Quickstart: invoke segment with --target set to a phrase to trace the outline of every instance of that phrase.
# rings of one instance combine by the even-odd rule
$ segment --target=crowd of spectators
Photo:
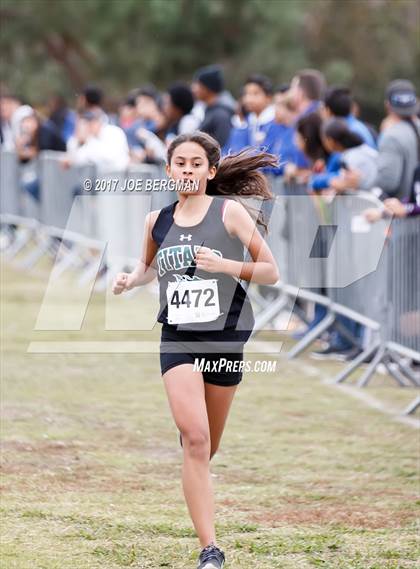
[[[0,98],[0,141],[3,148],[16,150],[22,162],[30,160],[43,150],[66,151],[64,164],[92,162],[102,170],[108,171],[124,169],[130,164],[143,163],[159,164],[165,161],[167,146],[176,135],[199,129],[208,133],[219,141],[224,155],[249,147],[263,149],[278,156],[280,165],[269,172],[273,175],[306,182],[314,192],[338,193],[351,190],[382,191],[383,197],[407,203],[412,197],[414,172],[419,160],[419,127],[417,98],[414,87],[409,81],[397,80],[390,83],[385,91],[385,117],[378,129],[360,119],[360,108],[347,86],[328,86],[322,72],[310,68],[296,73],[290,82],[275,86],[269,77],[253,73],[245,81],[236,100],[226,88],[222,66],[210,65],[200,69],[194,74],[190,83],[175,81],[162,93],[150,84],[130,91],[114,113],[107,111],[107,101],[101,88],[91,85],[86,87],[69,107],[62,96],[52,95],[40,112],[15,95],[3,93]],[[418,212],[416,207],[407,209],[409,215]]]
[[[349,87],[342,85],[327,85],[324,75],[316,69],[301,69],[289,82],[275,86],[270,78],[261,74],[252,74],[245,81],[236,100],[227,89],[222,66],[210,65],[197,70],[190,82],[175,81],[163,93],[152,85],[144,85],[128,93],[115,112],[110,112],[103,91],[97,86],[87,85],[70,106],[61,96],[52,95],[40,112],[16,95],[4,92],[0,98],[0,142],[3,149],[16,151],[22,164],[30,163],[42,150],[62,151],[62,166],[94,164],[100,173],[120,171],[138,163],[159,164],[165,163],[167,147],[177,134],[201,130],[213,136],[220,144],[223,156],[249,147],[273,153],[278,157],[278,167],[267,169],[266,174],[305,184],[313,195],[329,196],[356,191],[371,192],[382,201],[382,207],[365,210],[365,218],[372,223],[386,216],[406,217],[420,214],[420,137],[419,105],[413,84],[405,79],[394,80],[386,87],[384,97],[384,119],[377,128],[361,119],[362,113]],[[352,348],[339,334],[332,335],[324,355],[346,353]],[[317,306],[309,329],[323,318],[325,308]],[[357,337],[361,331],[347,318],[341,322]],[[38,191],[36,181],[32,180],[25,187],[36,199]]]

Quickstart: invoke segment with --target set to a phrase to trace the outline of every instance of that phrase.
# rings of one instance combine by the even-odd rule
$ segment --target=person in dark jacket
[[[180,81],[171,84],[168,88],[163,98],[163,111],[166,121],[166,126],[165,141],[168,145],[177,135],[192,132],[198,129],[199,123],[198,119],[191,112],[194,106],[194,98],[190,86]]]
[[[194,76],[192,84],[192,90],[195,98],[205,104],[205,112],[204,117],[198,129],[207,133],[217,140],[221,146],[225,145],[227,141],[232,127],[231,120],[234,113],[234,105],[230,99],[223,93],[224,89],[224,80],[222,68],[218,65],[211,65],[199,69]]]
[[[66,152],[66,144],[55,124],[50,120],[43,121],[34,110],[30,115],[26,116],[21,122],[19,135],[16,140],[16,150],[21,164],[25,164],[26,174],[22,179],[22,184],[24,191],[30,194],[36,200],[40,200],[40,195],[39,180],[37,174],[36,163],[36,159],[41,151],[48,150]]]
[[[56,125],[50,120],[43,121],[37,113],[34,111],[22,120],[19,135],[16,142],[16,148],[21,162],[25,162],[34,158],[38,155],[40,151],[49,150],[66,152],[66,144],[59,131]]]
[[[48,104],[50,121],[57,127],[61,137],[66,143],[74,133],[76,122],[76,114],[73,110],[69,108],[65,99],[61,94],[53,94],[49,99]]]

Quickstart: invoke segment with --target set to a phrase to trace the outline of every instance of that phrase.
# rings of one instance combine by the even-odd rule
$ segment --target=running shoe
[[[320,350],[311,352],[310,355],[311,358],[319,360],[324,360],[328,359],[340,361],[345,361],[352,349],[342,350],[336,348],[332,346],[328,346],[327,348]]]
[[[199,557],[199,563],[196,569],[223,569],[225,562],[225,557],[224,552],[215,545],[211,543],[202,550]]]

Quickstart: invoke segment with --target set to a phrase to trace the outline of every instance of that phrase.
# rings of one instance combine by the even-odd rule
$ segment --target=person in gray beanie
[[[419,138],[420,134],[419,120],[416,116],[419,107],[414,86],[409,80],[395,80],[390,83],[386,90],[385,108],[388,114],[381,126],[381,134],[379,140],[378,173],[375,185],[382,189],[386,196],[403,200],[407,199],[410,195],[414,172],[420,160]]]
[[[224,146],[228,139],[231,128],[231,119],[235,110],[235,103],[232,97],[228,93],[224,92],[224,79],[222,67],[218,65],[209,65],[198,70],[193,77],[192,88],[193,93],[196,99],[204,103],[205,107],[204,117],[198,129],[207,133],[217,140],[221,146]]]

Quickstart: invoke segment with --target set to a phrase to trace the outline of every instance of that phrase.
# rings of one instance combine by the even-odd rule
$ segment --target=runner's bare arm
[[[155,210],[148,213],[145,220],[143,243],[143,246],[140,258],[137,266],[131,274],[133,279],[132,282],[133,286],[140,286],[151,282],[156,276],[156,266],[155,259],[157,252],[158,246],[152,237],[152,230],[160,210]]]
[[[225,272],[233,276],[260,284],[275,284],[280,278],[278,266],[270,249],[258,230],[254,221],[243,205],[232,200],[227,208],[225,218],[225,224],[226,228],[231,235],[237,236],[248,250],[253,260],[252,262],[244,262],[226,259],[224,261]]]

